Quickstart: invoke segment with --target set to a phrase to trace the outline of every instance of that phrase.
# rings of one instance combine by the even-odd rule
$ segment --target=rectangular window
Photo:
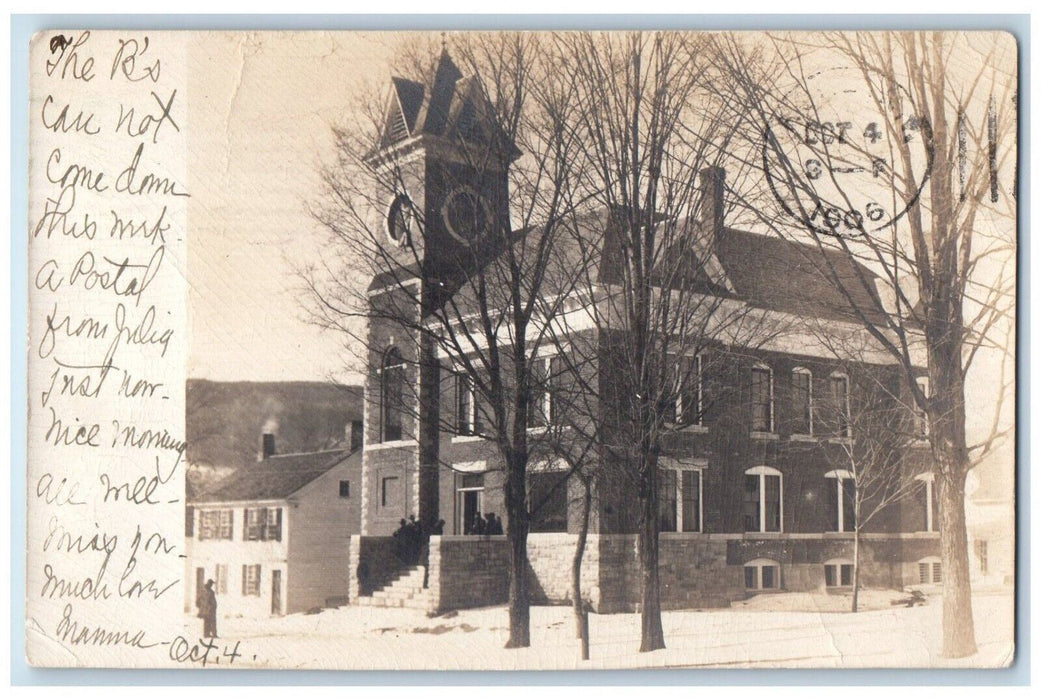
[[[927,563],[919,563],[919,584],[926,584],[930,583],[930,565]]]
[[[745,589],[754,589],[758,588],[758,572],[757,567],[753,566],[744,566]]]
[[[350,498],[350,480],[339,480],[339,498]]]
[[[227,564],[217,564],[215,572],[215,588],[217,593],[222,594],[227,594],[228,575]]]
[[[382,478],[380,486],[381,490],[380,497],[380,505],[385,508],[394,507],[397,503],[398,499],[399,481],[398,477],[392,476]]]
[[[282,508],[268,508],[266,511],[266,525],[263,535],[263,539],[270,541],[281,541],[282,531]]]
[[[261,567],[258,563],[257,565],[243,565],[242,570],[242,595],[260,596],[260,589]]]
[[[203,510],[199,512],[199,540],[217,539],[216,538],[219,531],[220,519],[218,511]]]
[[[856,492],[855,479],[839,479],[840,496],[843,506],[842,510],[843,514],[842,527],[842,532],[855,532],[856,528]]]
[[[530,528],[530,532],[567,532],[568,479],[565,472],[541,472],[530,474],[528,478],[529,490],[529,506],[532,510]]]
[[[934,562],[932,565],[933,583],[942,583],[942,566],[941,562]]]
[[[548,423],[547,403],[548,391],[548,364],[545,359],[541,358],[532,361],[530,383],[531,381],[527,427],[532,428],[545,427]]]
[[[660,532],[677,532],[677,471],[670,469],[660,470],[660,494],[659,498]]]
[[[765,565],[761,567],[762,582],[761,589],[775,589],[779,588],[779,582],[778,567],[770,565]]]
[[[745,488],[743,504],[743,512],[744,528],[746,532],[756,532],[760,531],[760,477],[757,475],[745,475]]]
[[[547,412],[549,423],[553,425],[559,425],[563,423],[567,402],[565,394],[565,375],[566,371],[565,360],[562,356],[554,356],[548,360],[548,400]]]
[[[219,525],[217,538],[224,540],[232,540],[234,531],[233,522],[233,510],[229,509],[219,511]]]
[[[849,390],[849,381],[847,377],[843,375],[836,375],[831,377],[832,400],[835,412],[837,434],[842,437],[850,437],[850,413]]]
[[[752,371],[752,383],[751,387],[752,399],[752,430],[758,432],[773,432],[772,381],[772,372],[766,368],[754,367]]]
[[[853,568],[853,564],[829,564],[825,566],[825,581],[827,587],[848,586],[852,586]]]
[[[473,411],[474,407],[473,396],[473,381],[468,375],[458,372],[455,376],[456,406],[456,417],[455,432],[460,435],[470,435],[474,433]]]
[[[764,501],[765,509],[764,517],[765,523],[764,531],[769,532],[781,532],[781,502],[780,477],[775,475],[763,475],[765,487]]]
[[[266,519],[266,508],[248,508],[244,510],[244,537],[246,541],[259,541],[263,539],[263,530]]]
[[[681,520],[682,532],[701,532],[702,508],[701,500],[702,492],[702,472],[697,470],[682,470],[681,475],[681,493],[682,499]]]
[[[808,435],[812,434],[811,393],[811,386],[812,378],[810,372],[798,370],[792,373],[793,426],[792,430],[794,434]]]
[[[987,576],[988,571],[988,563],[987,540],[976,539],[974,543],[975,551],[981,575]]]

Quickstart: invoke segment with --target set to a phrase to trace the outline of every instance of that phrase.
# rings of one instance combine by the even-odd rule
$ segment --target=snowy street
[[[1008,591],[979,593],[973,599],[979,652],[971,658],[947,661],[939,656],[941,607],[939,593],[931,593],[924,607],[893,607],[889,601],[905,595],[898,591],[864,591],[861,595],[861,613],[849,614],[848,595],[786,593],[756,596],[729,609],[665,612],[663,616],[667,649],[639,655],[639,618],[637,614],[591,615],[591,661],[581,662],[569,607],[532,607],[532,647],[520,650],[505,650],[507,615],[505,605],[431,618],[416,610],[355,607],[323,610],[319,615],[295,615],[258,621],[235,618],[220,619],[219,630],[222,645],[241,640],[236,668],[256,666],[322,669],[415,669],[476,670],[727,667],[848,667],[1001,666],[1012,662],[1013,598]],[[201,621],[191,617],[192,631],[201,631]]]

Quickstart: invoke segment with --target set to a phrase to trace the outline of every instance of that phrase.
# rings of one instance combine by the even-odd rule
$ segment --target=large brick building
[[[835,416],[878,401],[910,405],[901,375],[880,351],[845,358],[804,330],[809,326],[853,330],[843,308],[849,301],[822,280],[812,257],[825,254],[794,242],[723,225],[725,186],[722,169],[703,171],[701,230],[714,247],[700,293],[725,296],[734,306],[751,309],[778,330],[751,346],[734,348],[721,341],[679,361],[697,364],[682,398],[698,415],[664,439],[662,459],[661,562],[664,606],[719,605],[752,592],[775,589],[803,590],[848,585],[852,564],[851,478],[840,466],[842,449],[858,437]],[[476,513],[494,512],[505,520],[503,471],[496,448],[481,434],[480,398],[437,349],[394,322],[373,320],[368,331],[369,372],[365,392],[365,442],[362,471],[362,535],[352,548],[352,566],[370,573],[368,582],[351,575],[362,596],[392,577],[388,570],[379,581],[370,577],[400,519],[414,513],[427,526],[443,518],[445,535],[431,540],[426,607],[433,609],[484,604],[504,599],[507,550],[502,538],[468,536]],[[452,286],[452,268],[478,231],[463,231],[461,211],[488,225],[507,220],[507,168],[513,154],[499,167],[476,169],[459,148],[476,134],[495,134],[493,125],[480,126],[483,93],[474,76],[465,78],[445,53],[427,83],[395,78],[384,139],[373,158],[396,172],[397,192],[388,192],[386,235],[393,242],[410,235],[408,217],[424,221],[418,266],[405,260],[374,276],[369,293],[371,303],[422,319]],[[864,536],[861,574],[865,586],[934,584],[940,580],[938,526],[924,440],[901,453],[902,468],[921,482],[917,490],[873,520]],[[604,476],[596,484],[582,591],[600,611],[633,609],[639,599],[634,499],[624,486]],[[543,504],[533,518],[528,550],[536,601],[568,598],[568,568],[578,525],[577,484],[551,462],[531,471],[529,500]],[[607,421],[628,389],[611,371],[611,333],[601,329],[593,344],[603,349],[593,373],[602,418]],[[611,241],[605,240],[591,276],[604,286],[612,283]],[[847,275],[867,273],[837,255],[828,262]],[[868,289],[857,303],[882,303]],[[552,421],[553,406],[547,404],[545,420]],[[587,342],[596,329],[582,329]]]

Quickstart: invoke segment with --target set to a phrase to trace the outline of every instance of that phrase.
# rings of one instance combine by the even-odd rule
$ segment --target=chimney
[[[725,170],[718,166],[710,166],[699,171],[701,196],[700,225],[702,232],[712,234],[712,241],[718,241],[722,236],[724,224],[723,219],[724,210]]]
[[[347,442],[351,451],[355,451],[359,449],[363,446],[363,422],[359,420],[353,420],[346,427],[346,436]]]
[[[275,437],[274,433],[268,432],[263,432],[261,440],[261,449],[259,457],[259,461],[265,460],[271,457],[275,454]]]

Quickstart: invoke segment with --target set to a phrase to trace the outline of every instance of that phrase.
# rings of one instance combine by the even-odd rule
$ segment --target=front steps
[[[424,578],[426,574],[426,567],[420,566],[412,566],[388,584],[367,596],[359,596],[355,603],[360,606],[394,608],[406,608],[427,610],[429,601],[429,591],[423,587]]]

